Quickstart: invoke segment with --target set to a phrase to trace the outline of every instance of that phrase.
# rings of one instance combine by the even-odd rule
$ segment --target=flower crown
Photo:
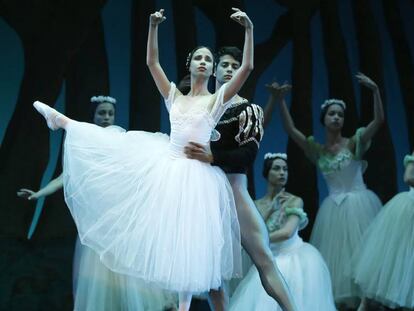
[[[90,102],[93,103],[99,103],[108,102],[115,105],[116,103],[116,99],[110,96],[106,96],[100,95],[98,96],[94,96],[90,98]]]
[[[286,161],[287,161],[287,157],[288,158],[286,153],[266,153],[264,157],[265,160],[269,159],[273,159],[280,158]]]
[[[336,104],[340,106],[345,110],[346,110],[346,105],[344,101],[339,99],[327,99],[321,106],[321,110],[322,110],[326,107],[331,105]]]
[[[414,156],[410,155],[406,155],[404,158],[404,165],[405,167],[410,163],[414,162]]]

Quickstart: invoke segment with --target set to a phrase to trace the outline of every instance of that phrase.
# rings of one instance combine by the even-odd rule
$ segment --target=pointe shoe
[[[56,123],[56,119],[62,115],[62,114],[57,111],[49,106],[39,101],[35,101],[33,104],[34,108],[44,117],[47,123],[47,126],[52,130],[56,130],[60,128]]]

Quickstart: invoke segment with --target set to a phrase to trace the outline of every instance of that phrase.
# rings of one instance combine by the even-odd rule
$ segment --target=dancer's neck
[[[190,92],[186,95],[189,96],[193,96],[191,97],[198,96],[210,95],[210,93],[208,90],[208,79],[206,79],[203,77],[193,77],[192,75],[191,80],[191,87]]]
[[[342,134],[340,130],[326,130],[325,141],[326,146],[332,146],[341,143],[343,139]]]

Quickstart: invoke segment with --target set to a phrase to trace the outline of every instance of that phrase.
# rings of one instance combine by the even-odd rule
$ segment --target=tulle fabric
[[[347,191],[339,205],[333,196],[328,196],[323,202],[319,210],[314,224],[310,242],[319,250],[327,265],[331,274],[334,296],[336,303],[343,303],[353,306],[357,306],[359,299],[359,292],[358,288],[346,271],[353,271],[354,268],[351,263],[351,257],[356,248],[361,242],[363,233],[373,220],[381,207],[381,203],[377,196],[370,190]]]
[[[414,308],[414,189],[409,192],[404,192],[397,195],[385,205],[383,209],[377,216],[364,235],[362,242],[354,254],[353,260],[356,264],[353,273],[354,278],[356,282],[360,287],[363,295],[380,302],[392,308],[397,307]]]
[[[160,311],[177,306],[177,295],[173,293],[154,287],[140,279],[112,272],[100,260],[96,253],[88,247],[81,244],[78,238],[76,245],[74,260],[74,311],[111,311],[115,310],[120,311]]]
[[[240,233],[231,186],[221,169],[199,161],[186,158],[182,149],[191,141],[207,144],[210,138],[212,129],[226,107],[223,101],[224,87],[218,92],[212,112],[195,107],[188,113],[183,113],[174,103],[175,87],[173,83],[166,104],[170,112],[171,138],[164,134],[139,131],[124,132],[115,127],[105,128],[82,122],[70,121],[66,127],[66,136],[64,150],[64,185],[65,199],[75,221],[82,243],[92,248],[99,256],[101,261],[113,271],[137,277],[169,290],[180,291],[201,292],[218,288],[223,280],[239,275],[241,270]]]
[[[287,283],[297,306],[299,310],[307,310],[330,311],[336,310],[333,299],[329,272],[321,256],[315,248],[308,243],[304,243],[298,235],[294,235],[291,239],[280,244],[272,244],[271,246],[275,261]],[[265,291],[262,286],[258,272],[255,266],[252,266],[249,271],[236,290],[231,299],[230,306],[230,311],[282,311],[280,307]]]

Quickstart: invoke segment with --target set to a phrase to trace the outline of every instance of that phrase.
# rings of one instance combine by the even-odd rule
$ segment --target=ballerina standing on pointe
[[[319,250],[326,262],[331,274],[335,302],[339,308],[356,307],[360,298],[358,288],[346,271],[352,271],[351,262],[352,253],[359,244],[364,232],[375,217],[382,205],[376,194],[366,188],[363,178],[366,163],[361,159],[369,147],[372,138],[377,132],[384,120],[384,114],[379,90],[376,84],[369,78],[361,73],[355,76],[360,84],[372,90],[374,101],[374,119],[364,128],[359,128],[353,137],[347,138],[342,135],[346,105],[342,100],[334,99],[328,99],[321,107],[320,120],[325,129],[326,139],[325,144],[320,144],[315,141],[313,136],[307,137],[296,128],[283,97],[278,101],[285,130],[290,137],[300,148],[304,150],[306,155],[321,171],[329,189],[329,195],[321,204],[314,224],[310,242]],[[282,85],[281,89],[290,89],[290,85]]]
[[[240,273],[240,234],[233,196],[229,182],[221,169],[185,156],[184,147],[191,141],[206,145],[209,141],[211,132],[231,101],[229,101],[240,89],[253,68],[253,35],[251,21],[244,12],[235,8],[231,18],[244,26],[246,30],[243,60],[240,69],[231,81],[214,94],[208,93],[207,84],[214,67],[214,56],[208,48],[200,47],[193,51],[189,60],[189,68],[191,76],[191,91],[183,96],[167,78],[158,60],[158,25],[165,20],[163,10],[151,14],[147,50],[147,64],[170,114],[171,135],[134,131],[122,133],[105,133],[103,129],[91,124],[74,121],[38,101],[33,105],[45,118],[51,129],[64,128],[66,132],[64,155],[64,188],[66,201],[76,223],[81,241],[96,251],[102,260],[111,270],[138,277],[169,290],[180,292],[182,297],[191,296],[191,292],[201,292],[219,288],[223,279],[228,279]]]

